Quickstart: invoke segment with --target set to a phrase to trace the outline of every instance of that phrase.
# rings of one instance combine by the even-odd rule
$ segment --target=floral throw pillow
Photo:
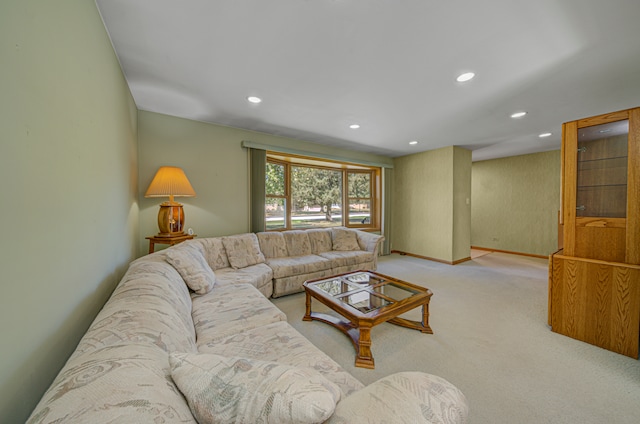
[[[165,250],[166,259],[179,273],[189,288],[198,294],[206,294],[212,289],[216,281],[215,275],[201,252],[197,247],[185,242]]]
[[[332,415],[341,396],[340,389],[313,369],[296,367],[253,359],[206,354],[182,353],[174,352],[170,356],[171,375],[175,383],[186,398],[194,416],[200,424],[217,423],[320,423],[325,421]]]

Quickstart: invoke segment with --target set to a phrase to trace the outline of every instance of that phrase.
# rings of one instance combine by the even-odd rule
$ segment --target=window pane
[[[266,186],[265,184],[266,194],[268,195],[285,196],[285,166],[281,164],[271,163],[268,162],[266,166]]]
[[[579,129],[578,136],[578,146],[576,216],[581,217],[615,217],[622,218],[626,217],[627,199],[628,136],[629,128],[629,120],[623,120]]]
[[[342,225],[342,172],[338,171],[300,166],[291,166],[291,196],[292,202],[291,228],[337,226]]]
[[[357,225],[370,224],[371,201],[368,199],[349,199],[349,223]]]
[[[285,228],[286,224],[286,199],[282,198],[274,198],[266,197],[265,202],[265,208],[266,228],[267,230],[276,229],[281,229]]]
[[[370,190],[371,184],[371,174],[367,173],[348,173],[348,196],[356,198],[370,198],[371,196]]]

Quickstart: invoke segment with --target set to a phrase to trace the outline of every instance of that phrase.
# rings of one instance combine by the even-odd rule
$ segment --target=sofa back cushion
[[[164,422],[170,417],[172,422],[189,423],[196,424],[188,405],[181,393],[171,380],[169,366],[168,353],[158,347],[148,344],[137,344],[124,342],[125,344],[100,348],[86,355],[69,360],[40,401],[27,422],[31,424],[41,423],[68,422],[100,424],[113,423],[141,423]]]
[[[333,250],[338,251],[351,251],[360,250],[360,246],[358,242],[357,233],[353,230],[348,229],[344,228],[332,228],[332,234]]]
[[[242,234],[224,237],[221,239],[225,248],[230,265],[235,269],[239,269],[265,262],[264,254],[261,252],[257,236],[253,233],[245,233],[247,234]]]
[[[283,235],[287,246],[288,256],[302,256],[311,255],[312,251],[310,241],[306,231],[298,230],[283,231]]]
[[[200,238],[191,240],[192,243],[201,245],[204,253],[204,256],[212,270],[214,270],[231,267],[230,265],[222,239],[222,237],[212,237],[210,238]]]
[[[176,351],[196,351],[196,335],[192,317],[192,302],[187,286],[174,268],[162,259],[162,262],[154,261],[138,262],[131,266],[81,340],[71,357],[81,356],[100,348],[128,343],[137,343],[153,345],[167,352]]]
[[[332,251],[333,249],[331,231],[331,229],[311,229],[306,231],[310,241],[311,249],[313,254],[318,254]]]
[[[260,232],[256,234],[259,242],[260,249],[266,258],[274,258],[287,257],[288,255],[286,242],[282,232]]]

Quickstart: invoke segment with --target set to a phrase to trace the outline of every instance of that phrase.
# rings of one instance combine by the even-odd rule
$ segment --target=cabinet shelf
[[[578,157],[578,162],[579,164],[593,162],[598,162],[607,161],[618,160],[622,159],[626,161],[628,158],[628,156],[614,156],[610,157],[606,157],[591,159],[580,159],[580,157]]]
[[[595,188],[610,187],[627,187],[627,184],[594,184],[592,185],[579,185],[577,186],[578,190],[583,189]]]
[[[576,215],[580,217],[601,217],[622,218],[626,217],[628,149],[626,136],[620,134],[613,137],[602,138],[599,131],[592,132],[589,140],[578,143],[576,177]]]

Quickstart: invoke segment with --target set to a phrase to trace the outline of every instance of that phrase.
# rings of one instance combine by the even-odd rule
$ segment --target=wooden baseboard
[[[519,252],[489,248],[482,247],[476,246],[471,246],[471,249],[487,251],[492,252],[496,252],[510,254],[518,255],[522,256],[533,257],[538,258],[547,259],[550,257],[547,255],[541,255]]]
[[[396,250],[391,250],[390,253],[396,253],[405,256],[409,256],[432,261],[451,265],[455,265],[461,263],[471,260],[473,258],[469,257],[465,258],[454,261],[446,261],[441,259],[419,255],[407,252]],[[471,246],[471,249],[486,251],[491,252],[495,252],[531,257],[545,259],[550,258],[548,256],[519,252],[489,248],[482,247],[476,246]]]
[[[424,256],[396,250],[391,250],[390,254],[391,253],[396,253],[405,256],[409,256],[418,258],[432,261],[446,264],[450,265],[454,265],[471,260],[471,258],[469,257],[461,259],[454,261],[447,261],[440,259],[429,257]]]

